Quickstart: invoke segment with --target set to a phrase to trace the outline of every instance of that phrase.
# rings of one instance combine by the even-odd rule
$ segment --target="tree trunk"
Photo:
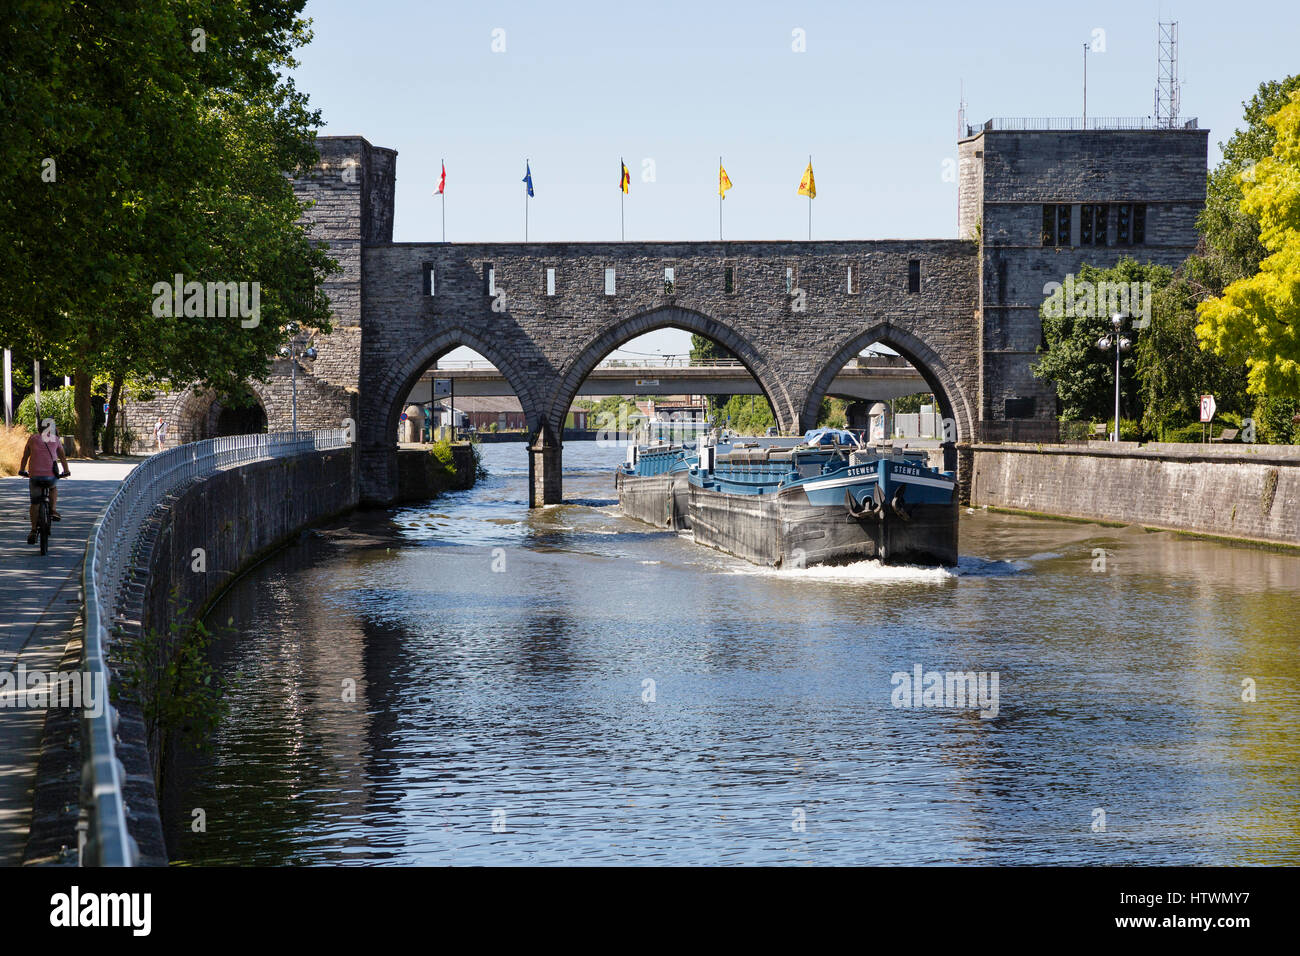
[[[73,374],[76,424],[76,443],[80,457],[91,459],[95,458],[94,439],[94,418],[92,406],[92,381],[89,374],[78,371]]]
[[[118,411],[123,380],[123,376],[119,373],[114,376],[110,390],[109,403],[103,446],[105,454],[116,454],[118,438],[117,429]]]

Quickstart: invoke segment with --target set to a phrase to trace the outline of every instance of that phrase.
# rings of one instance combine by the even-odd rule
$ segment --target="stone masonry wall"
[[[1094,446],[1042,446],[976,445],[974,455],[971,504],[1071,517],[1127,522],[1149,527],[1300,546],[1300,448],[1291,446],[1239,445],[1226,447],[1158,444],[1110,448]]]
[[[350,510],[358,501],[357,457],[352,447],[232,467],[184,486],[155,510],[147,525],[132,577],[133,600],[125,609],[125,641],[138,640],[150,631],[168,635],[173,624],[187,625],[247,567],[304,528]],[[123,700],[120,704],[119,754],[127,770],[130,831],[140,846],[143,862],[154,864],[166,863],[155,783],[159,755],[157,741],[149,741],[138,702]],[[195,548],[204,550],[205,570],[194,571]]]
[[[983,252],[979,307],[983,320],[981,419],[1003,419],[1005,399],[1034,398],[1036,419],[1055,416],[1055,393],[1050,383],[1035,378],[1029,370],[1042,339],[1039,311],[1047,282],[1060,282],[1084,263],[1106,268],[1124,257],[1175,267],[1194,251],[1197,241],[1195,221],[1205,202],[1208,130],[1176,130],[1060,132],[985,131],[959,144],[959,155],[971,157],[963,172],[978,173],[978,186],[961,177],[961,235],[973,228],[971,209],[977,189]],[[1138,202],[1147,204],[1145,242],[1131,246],[1115,246],[1115,203]],[[1079,203],[1111,203],[1107,247],[1081,246]],[[1042,246],[1042,205],[1073,204],[1070,246]]]

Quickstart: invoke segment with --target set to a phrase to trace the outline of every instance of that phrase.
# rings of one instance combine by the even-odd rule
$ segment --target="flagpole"
[[[719,167],[720,171],[719,176],[719,236],[721,242],[723,239],[723,209],[722,202],[724,197],[721,185],[722,158],[720,155],[719,160]]]
[[[812,189],[809,190],[808,205],[808,238],[811,242],[812,194],[811,196]],[[811,154],[809,154],[809,168],[811,171]]]
[[[623,181],[623,172],[626,167],[621,157],[620,165],[620,241],[625,241],[625,232],[624,201],[625,193]]]
[[[443,183],[439,194],[442,201],[442,205],[441,209],[442,215],[442,242],[446,243],[445,230],[445,158],[440,160],[442,169]]]
[[[525,241],[527,244],[528,238],[528,184],[525,182]],[[530,160],[526,156],[526,172],[530,172]]]

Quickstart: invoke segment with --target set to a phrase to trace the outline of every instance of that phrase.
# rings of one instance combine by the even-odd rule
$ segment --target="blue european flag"
[[[526,174],[522,181],[527,184],[527,197],[534,197],[534,188],[529,165],[526,160]]]

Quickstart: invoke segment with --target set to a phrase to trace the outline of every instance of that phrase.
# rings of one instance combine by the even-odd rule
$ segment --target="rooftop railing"
[[[1198,118],[1178,119],[1171,124],[1168,120],[1151,117],[1089,117],[1085,120],[1081,117],[996,117],[988,120],[982,125],[966,125],[966,136],[973,136],[986,131],[1038,131],[1173,130],[1194,130],[1198,128]]]
[[[347,432],[342,428],[219,438],[186,444],[153,455],[130,472],[93,525],[88,540],[83,568],[83,591],[85,603],[83,665],[92,685],[107,695],[112,671],[106,655],[112,642],[110,630],[127,597],[127,576],[136,558],[144,522],[163,499],[185,483],[235,465],[348,446]],[[128,831],[123,790],[125,771],[116,753],[117,710],[108,702],[96,718],[83,709],[83,762],[79,828],[86,834],[79,858],[83,866],[135,866],[139,850]]]

